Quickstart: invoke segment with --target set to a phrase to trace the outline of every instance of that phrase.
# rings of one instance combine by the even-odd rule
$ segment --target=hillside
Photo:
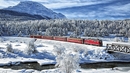
[[[48,17],[54,19],[62,19],[66,18],[63,14],[54,12],[50,9],[47,8],[41,4],[37,2],[29,1],[22,1],[24,2],[20,2],[18,5],[6,8],[3,10],[10,10],[19,12],[26,13],[33,15],[39,15],[43,17]]]
[[[0,10],[0,19],[1,21],[6,20],[10,21],[13,20],[31,20],[44,19],[51,19],[48,17],[43,17],[39,15],[33,15],[26,13],[22,13],[14,11],[8,10]]]

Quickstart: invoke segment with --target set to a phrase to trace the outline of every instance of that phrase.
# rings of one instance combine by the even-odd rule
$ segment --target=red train
[[[30,38],[34,38],[43,39],[55,40],[59,41],[63,41],[77,43],[82,44],[93,45],[98,46],[102,46],[102,40],[96,39],[88,39],[74,38],[65,37],[55,36],[45,36],[35,35],[31,35]]]

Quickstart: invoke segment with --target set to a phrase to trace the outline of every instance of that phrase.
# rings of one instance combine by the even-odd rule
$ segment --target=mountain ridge
[[[21,1],[20,3],[15,6],[7,7],[9,8],[5,8],[2,10],[10,10],[19,12],[26,13],[34,15],[39,15],[43,17],[46,16],[53,19],[62,19],[66,18],[63,14],[54,12],[50,9],[47,8],[43,5],[37,2],[29,1]]]
[[[26,13],[22,13],[14,11],[8,10],[4,10],[0,9],[0,20],[10,20],[8,21],[13,20],[36,20],[47,19],[51,19],[48,17],[43,17],[39,15],[33,15]]]

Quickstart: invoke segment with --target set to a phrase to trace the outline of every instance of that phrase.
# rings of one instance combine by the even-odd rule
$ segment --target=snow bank
[[[107,53],[105,52],[107,51],[99,49],[97,50],[90,50],[85,53],[82,53],[81,56],[81,60],[86,62],[92,62],[93,60],[93,62],[106,61],[110,61],[114,60],[114,56]],[[90,61],[90,60],[91,60],[92,61]]]
[[[90,60],[94,62],[95,60],[96,62],[103,61],[109,61],[114,60],[114,56],[112,55],[111,55],[105,51],[105,47],[92,46],[90,45],[79,44],[66,42],[57,41],[51,40],[38,40],[35,42],[41,42],[52,45],[63,48],[64,49],[65,47],[66,52],[74,54],[79,53],[81,61],[80,59],[80,63],[86,62],[90,62]]]

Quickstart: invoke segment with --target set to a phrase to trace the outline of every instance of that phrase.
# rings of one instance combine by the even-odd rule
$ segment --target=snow
[[[105,47],[107,43],[114,43],[111,41],[103,41],[103,47],[95,46],[80,44],[66,42],[50,40],[40,39],[34,40],[36,39],[25,37],[0,37],[0,66],[9,65],[18,65],[23,62],[36,62],[40,64],[41,65],[52,64],[56,64],[56,60],[55,59],[56,57],[54,49],[55,46],[62,48],[65,48],[65,52],[74,54],[79,53],[80,60],[79,63],[85,63],[102,62],[117,61],[121,60],[126,61],[130,60],[130,58],[126,58],[130,56],[130,55],[123,54],[118,57],[113,56],[115,55],[110,54],[105,51]],[[73,73],[116,73],[114,72],[123,73],[129,73],[130,71],[130,67],[116,67],[113,69],[109,68],[97,69],[82,69],[74,71]],[[26,69],[16,70],[0,68],[0,73],[34,73],[54,73],[58,72],[58,68],[54,69],[43,70],[41,71],[36,70],[32,69]],[[35,41],[34,43],[36,47],[37,52],[30,55],[28,55],[24,53],[26,48],[27,48],[27,44],[31,41],[31,42]],[[13,52],[9,52],[6,50],[7,46],[7,44],[11,44],[13,49]],[[125,58],[124,57],[124,56],[127,56]]]
[[[79,71],[75,71],[72,73],[130,73],[130,68],[126,67],[117,67],[113,69],[109,68],[107,69],[103,68],[105,69],[91,69],[85,70],[87,69],[82,69]],[[26,69],[17,70],[5,69],[0,68],[0,73],[58,73],[58,70],[54,69],[45,70],[39,71],[31,69],[26,70]]]

